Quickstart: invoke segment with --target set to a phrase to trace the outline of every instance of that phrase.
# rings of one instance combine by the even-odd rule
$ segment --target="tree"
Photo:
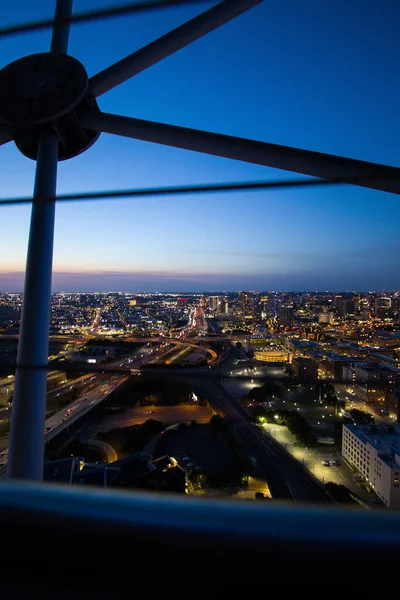
[[[352,409],[350,412],[351,417],[356,424],[366,424],[373,423],[374,421],[374,417],[370,414],[360,410],[356,409]]]
[[[254,408],[252,414],[255,421],[260,422],[265,422],[267,414],[267,412],[264,407],[260,406]]]
[[[219,341],[216,342],[211,345],[211,348],[218,354],[219,354],[223,351],[224,347],[224,346],[223,342]]]
[[[355,504],[356,502],[351,495],[351,491],[346,487],[342,485],[333,483],[334,482],[328,482],[325,486],[326,491],[339,503],[349,504]]]
[[[267,398],[263,390],[264,389],[257,387],[259,388],[253,388],[248,392],[247,396],[248,400],[249,400],[257,402],[264,402],[268,399]]]
[[[274,396],[279,397],[281,394],[281,390],[280,386],[276,384],[273,380],[266,379],[261,387],[254,388],[248,392],[248,398],[255,401],[260,402],[265,402],[269,400]]]
[[[209,425],[214,428],[219,430],[224,428],[224,421],[223,417],[219,414],[214,414],[210,420]]]
[[[297,436],[297,439],[304,444],[308,444],[312,436],[312,431],[305,418],[300,415],[297,411],[292,411],[279,410],[275,411],[269,411],[266,415],[267,422],[273,422],[279,425],[286,425],[291,433]]]
[[[236,343],[236,347],[237,349],[241,349],[243,346],[241,342],[239,341],[237,342]]]

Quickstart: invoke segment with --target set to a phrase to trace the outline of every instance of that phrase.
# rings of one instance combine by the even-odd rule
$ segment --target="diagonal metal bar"
[[[173,7],[188,4],[203,3],[207,0],[146,0],[142,2],[132,2],[128,4],[107,7],[103,9],[94,9],[84,12],[64,17],[58,22],[79,23],[85,23],[98,20],[131,14],[136,14],[153,11],[155,9],[159,9]],[[55,22],[54,18],[46,18],[44,19],[0,28],[0,37],[6,37],[18,34],[50,29],[54,26]]]
[[[394,167],[285,146],[176,126],[105,113],[87,111],[81,114],[82,125],[87,129],[194,151],[303,174],[329,180],[340,180],[345,183],[351,183],[364,187],[400,194],[400,169]]]
[[[12,136],[4,125],[0,123],[0,145],[3,145],[7,143],[13,139],[13,137]]]
[[[91,88],[95,98],[110,90],[151,66],[219,27],[263,1],[264,0],[225,0],[211,8],[151,43],[121,60],[95,75],[90,80]]]

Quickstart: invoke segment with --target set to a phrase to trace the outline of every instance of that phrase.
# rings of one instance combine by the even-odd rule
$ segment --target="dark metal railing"
[[[45,560],[49,568],[85,561],[93,553],[95,557],[102,555],[109,572],[120,563],[128,546],[130,557],[135,548],[135,563],[140,564],[150,560],[154,566],[160,560],[167,560],[171,567],[189,555],[193,565],[199,566],[198,560],[204,561],[212,568],[216,568],[215,559],[280,561],[288,559],[311,560],[317,564],[341,561],[365,561],[366,565],[397,560],[396,550],[400,547],[400,513],[380,510],[368,511],[361,509],[324,509],[314,506],[296,506],[272,501],[212,500],[164,495],[120,492],[45,484],[26,484],[10,482],[0,485],[0,525],[4,548],[12,548],[15,542],[15,531],[19,531],[18,546],[18,563],[42,563],[44,555],[35,551],[39,539],[42,548],[48,548]],[[15,555],[6,550],[1,563],[15,561]],[[79,557],[73,552],[72,548],[79,551]]]

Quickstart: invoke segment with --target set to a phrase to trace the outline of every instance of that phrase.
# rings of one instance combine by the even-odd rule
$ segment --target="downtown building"
[[[375,362],[364,362],[346,366],[343,369],[343,379],[353,384],[358,386],[359,390],[364,394],[364,399],[369,402],[384,402],[387,395],[393,392],[400,374],[400,370],[396,367],[386,364]],[[385,359],[388,357],[382,357]]]
[[[293,357],[292,362],[293,372],[296,379],[300,381],[310,381],[315,382],[318,378],[318,365],[316,361],[310,358],[300,357]]]
[[[381,501],[389,508],[400,509],[400,427],[396,425],[359,425],[345,424],[342,431],[342,456],[351,466],[355,467],[372,488]]]

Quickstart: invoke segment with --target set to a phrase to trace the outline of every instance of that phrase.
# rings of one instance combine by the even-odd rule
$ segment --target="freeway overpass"
[[[131,372],[131,368],[137,368],[143,363],[152,359],[154,354],[149,348],[148,351],[138,351],[131,357],[124,358],[119,364],[119,374],[115,374],[116,365],[110,363],[109,367],[113,372],[113,377],[111,381],[107,373],[99,374],[96,378],[96,383],[100,384],[95,389],[88,391],[83,397],[74,401],[69,405],[64,407],[47,419],[45,423],[45,443],[50,441],[100,404],[118,387],[126,381]],[[8,448],[4,447],[1,451],[0,478],[5,477],[8,455]],[[82,365],[76,365],[79,368],[82,373]],[[65,367],[66,363],[60,362]]]
[[[49,342],[54,342],[73,343],[71,342],[79,343],[83,343],[87,341],[86,337],[82,335],[72,334],[62,334],[58,335],[49,335]],[[14,333],[0,332],[0,340],[19,340],[19,333]]]
[[[125,341],[141,343],[160,343],[173,341],[181,343],[187,341],[188,343],[193,342],[229,341],[244,340],[252,336],[249,334],[240,334],[236,335],[228,334],[218,334],[199,336],[189,336],[185,337],[173,336],[133,336],[127,333],[114,338],[110,337],[110,343],[118,341]],[[105,335],[91,335],[85,336],[81,334],[62,334],[58,335],[49,335],[50,342],[79,343],[84,343],[91,339],[96,339],[96,337],[103,339],[107,339]],[[19,339],[19,333],[14,333],[0,332],[0,340],[15,340]]]

